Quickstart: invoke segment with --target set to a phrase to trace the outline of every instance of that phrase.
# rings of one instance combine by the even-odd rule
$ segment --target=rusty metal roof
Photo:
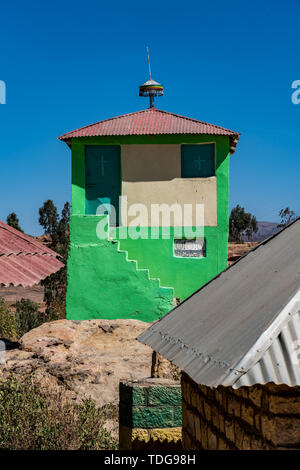
[[[59,255],[55,252],[31,237],[15,229],[0,221],[0,284],[7,286],[12,285],[16,286],[20,285],[24,287],[33,285],[38,283],[43,279],[62,268],[65,265],[58,259]]]
[[[185,371],[195,382],[212,387],[223,385],[237,388],[241,386],[267,382],[284,383],[291,386],[300,384],[300,365],[299,361],[300,325],[300,218],[295,222],[259,245],[200,289],[143,333],[138,339],[151,347]]]
[[[59,137],[60,140],[68,142],[74,138],[104,136],[141,135],[190,134],[200,135],[198,134],[229,136],[231,141],[231,151],[234,151],[239,138],[240,134],[236,132],[222,127],[172,113],[160,110],[153,107],[148,109],[127,114],[104,120],[78,129],[67,133]]]

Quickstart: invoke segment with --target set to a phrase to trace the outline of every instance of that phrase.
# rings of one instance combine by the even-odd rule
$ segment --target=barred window
[[[201,258],[206,257],[206,243],[204,238],[197,238],[193,239],[174,239],[174,255],[179,257]]]

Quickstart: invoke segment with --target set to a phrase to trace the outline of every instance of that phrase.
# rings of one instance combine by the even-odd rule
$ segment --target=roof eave
[[[203,136],[205,135],[223,137],[229,137],[229,151],[231,155],[235,153],[236,149],[240,136],[240,134],[232,135],[206,134],[198,134],[194,133],[194,134],[190,133],[186,134],[182,133],[174,134],[176,133],[152,134],[142,134],[144,136],[161,136],[166,135],[170,136],[185,135],[192,136],[190,135],[197,136]],[[72,136],[74,137],[61,136],[56,139],[66,143],[71,150],[71,148],[73,139],[77,140],[78,139],[88,139],[104,137],[104,138],[111,137],[128,137],[141,136],[141,134],[113,134],[109,134],[105,135],[83,136]]]

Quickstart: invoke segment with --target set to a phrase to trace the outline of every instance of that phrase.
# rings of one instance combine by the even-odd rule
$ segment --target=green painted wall
[[[147,240],[121,240],[120,245],[121,249],[128,251],[128,258],[137,260],[139,268],[148,268],[152,277],[156,277],[160,278],[161,285],[174,287],[174,296],[183,300],[211,279],[217,274],[220,261],[218,231],[218,227],[205,227],[204,231],[204,235],[206,239],[206,258],[181,258],[173,256],[173,233],[174,229],[171,228],[171,239]],[[220,270],[224,269],[222,266]]]
[[[127,261],[125,252],[119,252],[117,241],[101,240],[97,237],[96,232],[98,222],[103,219],[107,220],[107,216],[92,216],[72,215],[70,222],[71,241],[69,251],[67,270],[67,292],[66,301],[67,319],[80,320],[103,318],[107,319],[122,318],[132,318],[150,322],[159,319],[173,307],[173,289],[161,287],[158,279],[149,279],[149,270],[138,270],[134,261]]]
[[[227,267],[227,252],[229,207],[229,138],[222,136],[191,136],[181,135],[166,136],[131,136],[72,139],[72,214],[70,232],[70,249],[68,265],[67,315],[71,319],[106,318],[135,318],[146,321],[151,321],[160,317],[172,308],[171,296],[179,297],[181,301],[198,289],[221,271]],[[96,236],[96,227],[99,216],[84,216],[85,208],[85,145],[159,144],[175,144],[209,142],[216,142],[217,209],[218,227],[204,227],[204,235],[206,239],[206,258],[177,258],[173,256],[173,239],[143,240],[121,240],[117,243],[99,240]],[[151,279],[159,278],[161,286],[174,287],[174,293],[169,289],[161,289],[158,285],[158,281],[149,281],[149,275]],[[148,272],[136,270],[136,266],[140,269],[147,269]],[[118,241],[118,229],[114,237]],[[131,264],[128,260],[137,260]],[[120,253],[118,249],[126,251]]]

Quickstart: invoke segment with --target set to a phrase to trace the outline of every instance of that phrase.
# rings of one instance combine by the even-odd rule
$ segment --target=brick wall
[[[178,450],[182,449],[181,436],[181,388],[180,383],[163,378],[147,378],[142,380],[132,381],[120,381],[120,388],[119,421],[119,446],[121,450]]]
[[[187,374],[182,373],[182,384],[183,406],[182,410],[183,448],[187,450],[202,449],[217,449],[221,450],[234,449],[281,449],[300,448],[300,387],[290,387],[283,385],[268,384],[249,387],[242,387],[237,390],[227,387],[220,386],[214,389],[201,385],[197,385]]]

